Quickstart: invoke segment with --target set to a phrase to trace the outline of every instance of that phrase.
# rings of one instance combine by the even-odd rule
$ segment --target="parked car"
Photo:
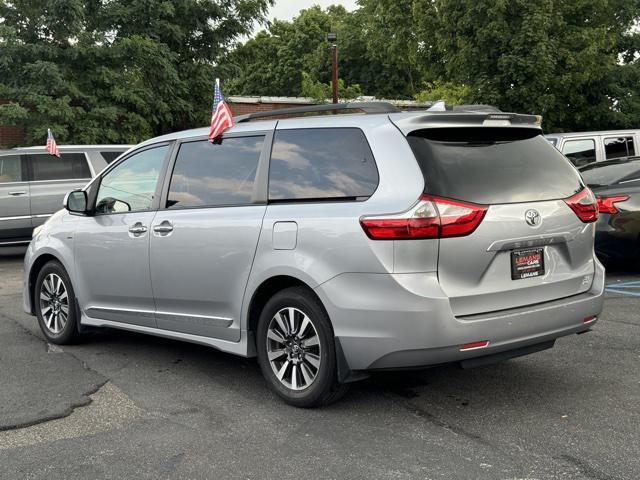
[[[119,328],[202,344],[243,356],[256,356],[269,386],[287,402],[301,407],[328,403],[345,392],[347,384],[375,370],[422,367],[456,361],[467,368],[550,348],[558,337],[590,330],[603,306],[604,269],[592,252],[597,203],[575,168],[542,136],[538,117],[494,112],[398,112],[392,105],[375,103],[352,106],[368,114],[322,115],[251,122],[274,112],[245,116],[216,143],[207,141],[208,128],[165,135],[142,143],[107,168],[84,189],[68,194],[65,210],[55,214],[35,234],[25,257],[24,310],[36,316],[44,334],[51,343],[73,342],[86,326]],[[286,114],[351,108],[343,105],[281,110]]]
[[[27,244],[31,239],[33,229],[40,225],[56,211],[62,208],[62,202],[65,194],[84,185],[111,162],[130,147],[126,145],[82,145],[80,146],[59,146],[61,157],[53,156],[47,153],[45,147],[31,147],[0,151],[0,246]]]
[[[638,262],[640,258],[640,156],[631,158],[612,160],[588,165],[580,169],[583,179],[592,189],[597,197],[600,215],[596,224],[595,245],[596,252],[601,259],[611,262],[620,261]]]
[[[546,138],[572,162],[575,166],[580,167],[595,162],[634,156],[637,154],[638,137],[640,130],[618,130],[616,131],[606,131],[566,133],[547,135]]]

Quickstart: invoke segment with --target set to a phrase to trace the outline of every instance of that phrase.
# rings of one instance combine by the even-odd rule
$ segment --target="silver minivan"
[[[68,146],[59,146],[60,158],[47,153],[45,147],[31,147],[0,151],[0,246],[27,244],[31,239],[33,229],[40,225],[56,211],[62,208],[63,196],[71,190],[84,186],[89,180],[130,147],[126,145],[94,145]]]
[[[388,104],[353,104],[365,114],[323,115],[260,121],[261,113],[244,117],[217,142],[207,141],[208,128],[186,131],[151,139],[130,150],[81,190],[68,194],[65,207],[35,232],[25,258],[24,309],[36,317],[45,336],[52,343],[73,342],[89,327],[111,327],[198,343],[243,356],[256,356],[269,386],[293,406],[313,406],[330,402],[344,393],[348,384],[378,370],[416,368],[453,362],[469,368],[551,348],[558,337],[590,330],[603,306],[604,270],[593,254],[594,223],[598,214],[595,198],[571,164],[542,135],[538,117],[490,111],[400,112]],[[349,109],[349,104],[310,110]]]

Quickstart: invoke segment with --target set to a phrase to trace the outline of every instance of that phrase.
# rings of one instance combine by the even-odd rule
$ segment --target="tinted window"
[[[145,150],[129,157],[106,174],[101,180],[96,201],[96,213],[101,214],[148,210],[151,209],[158,179],[169,146],[162,146]]]
[[[301,129],[276,131],[270,165],[269,188],[269,198],[277,200],[288,199],[316,199],[362,197],[369,197],[375,190],[378,183],[378,172],[370,149],[362,131],[355,128],[329,128],[325,129]]]
[[[568,157],[573,164],[577,166],[582,166],[596,161],[595,142],[593,139],[584,139],[582,140],[572,140],[565,142],[565,143],[562,149],[563,154]]]
[[[565,198],[581,190],[581,179],[574,167],[542,136],[536,130],[522,129],[478,128],[458,128],[454,129],[431,129],[410,133],[408,139],[425,177],[425,193],[483,204],[499,204]]]
[[[120,150],[122,151],[101,151],[100,153],[102,157],[103,157],[107,164],[110,164],[124,152],[124,150]]]
[[[30,159],[32,171],[32,180],[36,181],[49,180],[78,179],[87,179],[92,177],[85,155],[82,153],[62,153],[60,157],[47,154],[33,154],[27,155]]]
[[[581,170],[582,177],[588,185],[596,186],[603,185],[611,185],[627,179],[634,179],[640,177],[640,162],[607,163],[599,163],[591,165]]]
[[[167,203],[168,208],[205,206],[250,204],[252,200],[255,175],[264,140],[263,136],[225,138],[220,145],[204,141],[183,143],[180,147],[172,176]]]
[[[20,155],[7,155],[5,156],[0,156],[0,183],[18,182],[23,181],[21,157]]]
[[[607,159],[612,159],[631,156],[635,156],[635,151],[633,139],[632,137],[621,137],[619,138],[608,138],[604,140],[605,151]]]

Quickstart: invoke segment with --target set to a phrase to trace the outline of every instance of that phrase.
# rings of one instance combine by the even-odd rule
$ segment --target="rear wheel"
[[[49,261],[40,271],[36,281],[34,298],[36,314],[41,330],[48,341],[57,344],[65,344],[72,343],[77,340],[79,336],[75,306],[75,294],[70,280],[64,267],[58,261]]]
[[[337,375],[334,336],[328,316],[315,296],[303,287],[292,287],[277,293],[267,302],[260,316],[256,337],[259,364],[270,387],[289,404],[300,407],[312,407],[327,404],[336,400],[347,391],[348,386],[337,382]]]

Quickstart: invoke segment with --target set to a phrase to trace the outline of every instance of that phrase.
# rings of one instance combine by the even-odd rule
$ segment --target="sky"
[[[268,17],[271,21],[276,18],[280,20],[289,20],[296,16],[300,10],[308,8],[314,5],[318,5],[325,9],[328,5],[337,4],[342,5],[349,11],[353,10],[357,7],[356,0],[275,0],[275,5],[270,9]]]

